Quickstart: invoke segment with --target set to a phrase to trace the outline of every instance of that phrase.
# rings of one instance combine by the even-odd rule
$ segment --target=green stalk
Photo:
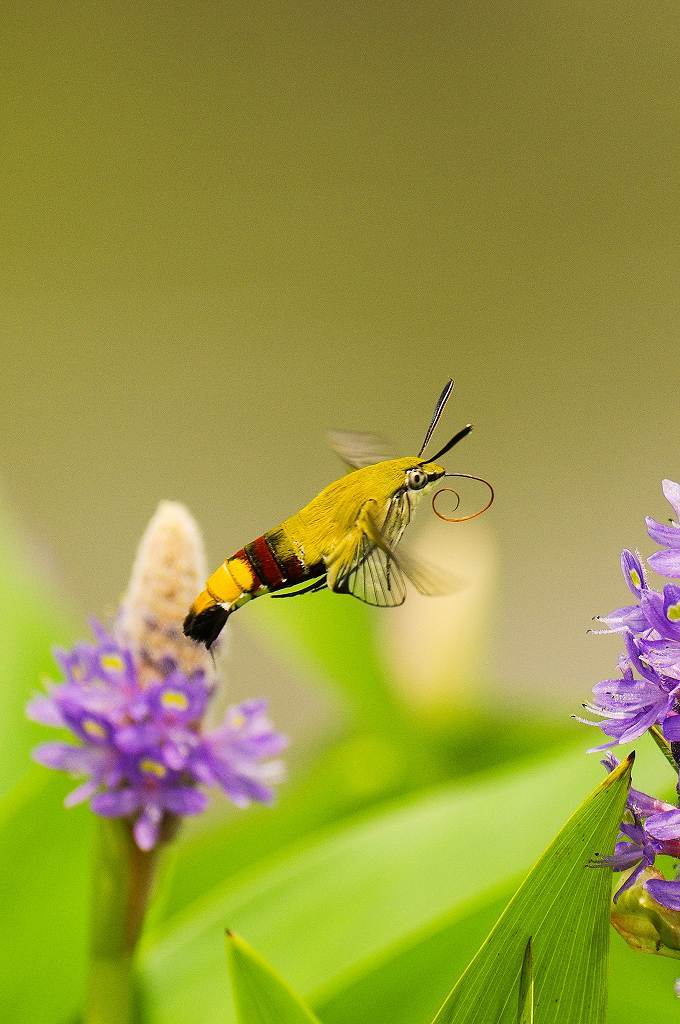
[[[134,1017],[134,953],[141,931],[152,888],[158,854],[156,849],[149,852],[140,851],[134,842],[129,823],[120,819],[101,819],[98,824],[95,841],[91,938],[90,943],[90,966],[84,1024],[132,1024]]]
[[[670,745],[663,735],[661,729],[656,725],[650,727],[648,731],[651,735],[653,740],[673,769],[677,775],[678,768]]]

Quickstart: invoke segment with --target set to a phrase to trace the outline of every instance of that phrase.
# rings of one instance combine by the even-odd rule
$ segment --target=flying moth
[[[352,433],[331,434],[331,442],[351,472],[331,483],[303,508],[223,561],[208,579],[204,590],[197,596],[184,622],[184,634],[210,648],[221,632],[230,614],[247,602],[266,593],[285,598],[328,589],[336,593],[349,594],[372,606],[391,607],[402,605],[406,596],[406,578],[423,594],[443,592],[433,576],[397,549],[419,500],[442,478],[455,477],[476,480],[487,486],[490,496],[483,508],[469,515],[454,517],[442,515],[436,508],[436,499],[445,489],[461,499],[452,488],[440,488],[431,500],[436,515],[449,522],[460,522],[480,516],[492,503],[494,496],[492,485],[481,478],[460,473],[449,473],[437,462],[472,431],[470,423],[461,429],[430,459],[424,454],[455,385],[450,378],[438,399],[418,455],[390,458],[383,443],[372,435]]]

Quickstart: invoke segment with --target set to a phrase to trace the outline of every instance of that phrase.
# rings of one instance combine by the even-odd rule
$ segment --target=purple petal
[[[646,882],[644,886],[654,900],[672,910],[676,911],[680,911],[680,881],[670,881],[662,879],[651,879]]]
[[[672,805],[635,789],[630,788],[627,800],[627,805],[641,816],[645,817],[670,810],[674,810]]]
[[[162,796],[164,806],[167,811],[180,816],[199,814],[205,810],[208,802],[206,795],[199,790],[188,786],[183,787],[179,786],[165,791]]]
[[[639,637],[638,642],[641,660],[648,665],[656,672],[662,675],[669,676],[674,679],[680,679],[680,646],[676,641],[664,639],[655,640]]]
[[[600,707],[612,710],[631,710],[646,707],[660,699],[660,692],[657,685],[648,680],[628,679],[615,679],[599,681],[593,688],[593,693]]]
[[[621,556],[621,568],[626,583],[633,594],[639,597],[642,591],[646,586],[644,569],[641,562],[640,558],[628,549],[624,549]]]
[[[640,632],[649,627],[643,610],[637,604],[616,609],[604,616],[597,616],[597,620],[604,623],[613,631],[620,631],[624,629],[629,629],[635,632]]]
[[[665,738],[670,742],[675,742],[680,741],[680,715],[674,714],[666,717],[663,722],[663,733]]]
[[[680,519],[680,484],[677,483],[668,479],[664,479],[662,482],[662,490],[665,497],[673,508],[677,518]]]
[[[70,808],[86,801],[98,790],[99,782],[95,780],[89,780],[78,787],[66,796],[64,800],[64,806]]]
[[[146,805],[143,812],[134,824],[133,832],[136,843],[139,848],[144,851],[149,851],[155,846],[158,840],[160,825],[162,818],[162,811],[157,805]]]
[[[651,568],[659,575],[671,578],[680,578],[680,551],[672,549],[657,552],[648,557],[647,561]]]
[[[137,754],[151,747],[156,747],[161,738],[161,731],[156,724],[149,723],[141,725],[128,725],[116,730],[115,741],[119,749],[129,754]]]
[[[663,595],[663,609],[664,615],[667,621],[678,630],[678,634],[677,639],[680,639],[680,586],[673,584],[668,584],[664,586]]]
[[[646,521],[647,531],[651,539],[663,546],[674,549],[680,548],[680,527],[671,523],[661,523],[650,517],[646,517]]]
[[[680,809],[675,809],[650,816],[645,823],[645,829],[649,835],[660,840],[676,840],[680,838]]]
[[[96,762],[96,756],[95,752],[84,747],[77,747],[61,742],[49,742],[40,745],[32,751],[32,757],[39,763],[50,768],[76,773],[85,773],[91,771],[93,766]]]
[[[627,842],[617,843],[614,854],[598,858],[596,864],[610,867],[613,871],[621,871],[626,870],[638,863],[641,858],[641,850],[637,845]]]
[[[659,686],[659,679],[656,673],[640,659],[640,653],[637,640],[628,632],[624,637],[624,642],[631,665],[642,677]],[[661,602],[661,595],[649,591],[645,591],[642,596],[641,603],[647,603],[652,596]]]
[[[121,817],[131,815],[138,807],[140,802],[137,793],[130,789],[119,789],[121,790],[102,792],[93,797],[91,804],[92,810],[101,816],[108,817]]]
[[[657,631],[661,637],[680,641],[680,621],[677,617],[677,610],[680,606],[680,594],[676,597],[673,592],[679,591],[678,587],[669,585],[664,589],[664,596],[653,591],[644,591],[641,597],[641,606],[650,627]],[[668,596],[665,592],[668,588],[672,591]]]
[[[39,695],[30,700],[26,708],[26,713],[28,718],[39,723],[55,727],[63,727],[65,723],[58,704],[52,697],[44,695]]]
[[[174,771],[181,771],[186,765],[190,749],[189,747],[177,743],[171,740],[169,740],[162,745],[161,752],[163,763],[169,768]]]
[[[622,721],[618,720],[610,720],[600,723],[600,727],[605,734],[616,739],[620,744],[627,743],[643,735],[651,726],[655,724],[659,715],[658,707],[653,707],[630,718]]]
[[[630,875],[619,888],[614,895],[613,900],[615,904],[621,895],[623,893],[634,885],[646,865],[642,860]]]
[[[645,840],[644,828],[639,824],[633,824],[626,822],[622,822],[620,826],[620,834],[630,839],[641,848]]]

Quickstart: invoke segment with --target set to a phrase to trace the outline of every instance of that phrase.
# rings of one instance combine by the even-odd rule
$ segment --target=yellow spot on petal
[[[189,706],[189,701],[187,696],[183,692],[172,690],[166,690],[161,696],[160,701],[163,707],[169,709],[186,710]]]
[[[641,579],[639,574],[636,569],[632,568],[630,571],[630,579],[636,589],[640,589],[641,585]]]
[[[675,604],[668,606],[666,614],[669,621],[675,622],[676,621],[680,621],[680,601]]]
[[[100,662],[103,668],[107,671],[118,672],[122,672],[124,668],[124,662],[120,655],[116,654],[108,654],[101,657]]]
[[[140,761],[139,766],[141,771],[161,779],[165,777],[167,773],[165,766],[160,762],[150,758],[145,758]]]
[[[84,719],[82,723],[83,731],[88,735],[94,738],[100,739],[106,737],[106,730],[99,722],[89,719]]]
[[[246,719],[244,715],[239,712],[234,712],[231,717],[231,726],[236,729],[240,729],[246,724]]]

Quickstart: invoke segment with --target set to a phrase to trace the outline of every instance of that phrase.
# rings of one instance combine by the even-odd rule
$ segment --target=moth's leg
[[[346,568],[353,560],[356,552],[362,540],[362,533],[356,525],[324,559],[327,571],[327,584],[329,589],[335,590],[338,579]]]

